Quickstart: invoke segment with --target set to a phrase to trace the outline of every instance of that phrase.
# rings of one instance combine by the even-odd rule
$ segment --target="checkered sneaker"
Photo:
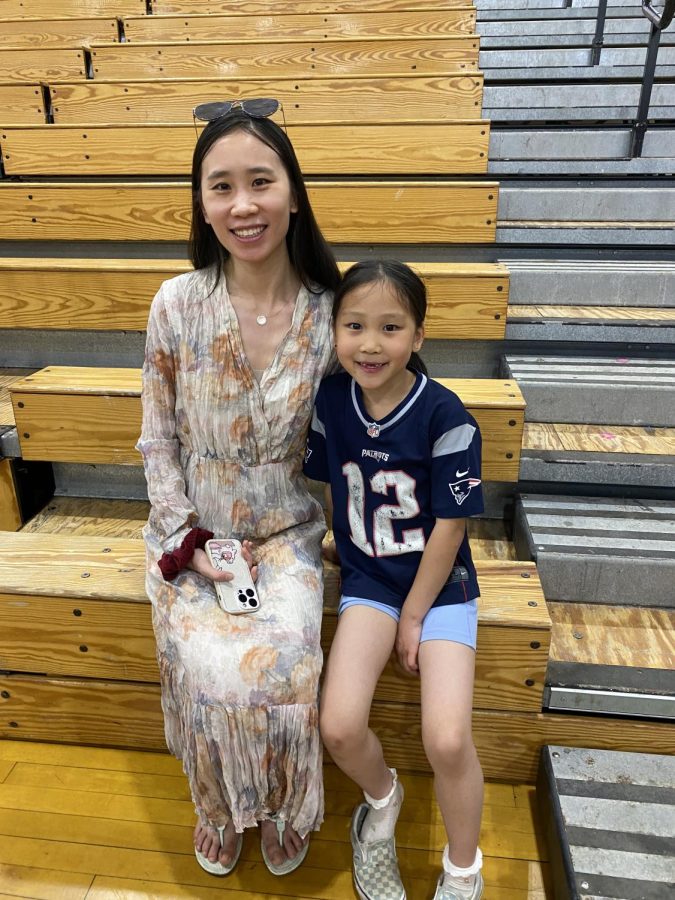
[[[475,878],[473,888],[470,894],[464,892],[460,892],[455,888],[449,885],[444,884],[445,877],[444,873],[440,875],[433,900],[478,900],[482,897],[484,884],[482,876],[479,871]]]
[[[368,803],[362,803],[355,810],[352,818],[351,841],[353,852],[353,874],[355,887],[361,900],[405,900],[406,893],[401,880],[396,853],[394,838],[370,842],[361,841],[359,835],[369,808]]]

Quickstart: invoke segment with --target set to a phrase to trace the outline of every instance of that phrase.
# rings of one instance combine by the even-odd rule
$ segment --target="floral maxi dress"
[[[165,281],[151,305],[143,376],[143,426],[138,448],[143,455],[151,510],[144,532],[148,562],[146,585],[153,611],[167,743],[172,753],[182,760],[200,821],[217,827],[232,819],[237,832],[276,815],[303,835],[320,826],[323,816],[323,794],[317,700],[322,658],[320,639],[323,590],[320,544],[325,528],[321,505],[309,494],[302,470],[302,457],[315,394],[332,358],[329,295],[300,288],[290,329],[258,384],[244,353],[236,316],[223,277],[213,292],[214,271],[206,268]],[[219,609],[212,581],[185,569],[171,583],[164,580],[157,564],[162,554],[179,547],[189,530],[197,525],[223,537],[254,540],[261,608],[256,614],[230,615]]]

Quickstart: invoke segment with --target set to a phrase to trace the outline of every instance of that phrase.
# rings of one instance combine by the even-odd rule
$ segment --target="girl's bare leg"
[[[475,656],[474,650],[463,644],[441,640],[431,640],[420,644],[419,663],[421,680],[422,732],[425,751],[434,772],[436,794],[448,836],[449,854],[452,863],[459,868],[467,868],[473,865],[478,845],[483,798],[483,775],[471,734],[471,721]]]
[[[355,606],[347,609],[340,617],[327,665],[321,700],[321,731],[325,746],[336,764],[366,792],[373,798],[384,798],[390,792],[393,783],[391,771],[386,765],[380,741],[368,726],[369,713],[376,684],[393,648],[397,630],[397,621],[381,611],[366,606]]]

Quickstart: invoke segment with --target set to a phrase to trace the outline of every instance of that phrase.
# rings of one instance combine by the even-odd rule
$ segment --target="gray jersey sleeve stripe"
[[[456,427],[444,433],[434,444],[432,450],[432,457],[437,457],[463,451],[467,449],[471,444],[476,428],[467,423]]]
[[[319,419],[315,408],[313,411],[313,413],[311,425],[311,429],[315,431],[319,434],[325,439],[326,435],[324,426],[320,419]]]

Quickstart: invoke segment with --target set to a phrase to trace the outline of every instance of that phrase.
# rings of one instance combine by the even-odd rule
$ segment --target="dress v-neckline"
[[[225,307],[230,327],[230,339],[233,345],[233,350],[242,367],[250,373],[254,385],[259,389],[271,371],[276,368],[290,339],[297,335],[300,324],[304,318],[308,300],[308,292],[304,285],[300,285],[294,303],[290,326],[281,339],[269,364],[260,371],[260,380],[256,378],[255,372],[247,355],[244,347],[239,320],[235,309],[230,297],[225,276],[222,276],[221,294]]]

